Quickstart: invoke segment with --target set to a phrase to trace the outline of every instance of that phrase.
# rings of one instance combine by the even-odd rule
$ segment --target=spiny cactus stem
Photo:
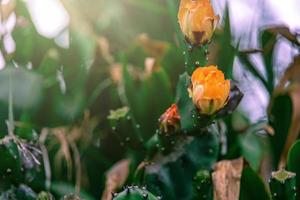
[[[117,200],[154,200],[160,200],[161,198],[162,197],[157,197],[151,193],[152,192],[147,191],[145,186],[141,187],[140,187],[136,185],[132,186],[126,186],[123,191],[117,194],[118,195],[114,194],[112,199]]]
[[[286,170],[283,169],[272,173],[272,177],[269,182],[272,196],[274,200],[279,200],[283,199],[288,200],[295,200],[296,194],[296,174],[291,172],[286,171]]]
[[[135,131],[134,131],[136,135],[141,143],[144,141],[144,137],[143,139],[142,134],[140,129],[140,125],[139,125],[136,120],[133,116],[129,116],[131,117],[131,122],[133,126]]]

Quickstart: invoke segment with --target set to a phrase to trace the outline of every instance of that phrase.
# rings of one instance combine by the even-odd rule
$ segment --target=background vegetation
[[[20,0],[11,0],[1,4],[0,45],[3,68],[0,72],[0,158],[0,199],[34,199],[40,191],[50,191],[55,197],[60,198],[67,194],[76,193],[84,199],[100,199],[107,187],[108,172],[117,161],[130,160],[130,167],[123,167],[121,171],[126,174],[128,170],[124,185],[138,182],[134,175],[136,167],[146,159],[146,153],[138,150],[135,133],[141,134],[144,140],[150,139],[156,132],[160,115],[175,101],[178,78],[186,69],[185,58],[186,53],[182,35],[177,22],[178,0],[109,0],[88,0],[60,1],[69,15],[69,25],[59,33],[55,39],[40,35],[28,2]],[[217,161],[225,159],[230,160],[244,157],[247,163],[243,169],[241,181],[240,199],[258,198],[263,199],[275,198],[273,192],[269,190],[267,181],[271,176],[271,172],[284,168],[296,173],[300,171],[298,134],[300,129],[300,79],[299,42],[297,32],[284,25],[272,25],[261,27],[253,43],[248,35],[240,35],[234,32],[235,23],[233,11],[224,5],[219,11],[222,19],[208,49],[208,63],[217,65],[225,74],[226,78],[234,80],[245,95],[240,107],[231,114],[216,122],[215,134],[205,136],[191,145],[183,148],[184,155],[173,162],[159,163],[159,171],[146,176],[144,183],[154,195],[161,195],[165,199],[201,199],[193,189],[193,178],[198,170],[206,170],[210,172]],[[279,63],[282,52],[282,44],[288,46],[290,57],[296,57],[288,62]],[[212,190],[209,183],[204,195],[211,196]],[[117,112],[109,112],[120,108],[124,109]],[[15,135],[17,140],[11,139]]]

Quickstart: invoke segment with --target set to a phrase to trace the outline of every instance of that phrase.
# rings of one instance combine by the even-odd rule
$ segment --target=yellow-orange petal
[[[195,45],[201,45],[205,44],[209,42],[212,36],[217,24],[220,18],[214,14],[213,8],[209,0],[181,0],[179,8],[178,16],[178,20],[181,29],[186,39],[190,44]]]
[[[189,89],[189,93],[195,105],[200,111],[201,113],[208,114],[212,114],[221,109],[227,102],[230,92],[230,81],[225,79],[223,72],[219,70],[216,66],[211,65],[211,66],[197,68],[193,73],[191,79],[191,85]]]

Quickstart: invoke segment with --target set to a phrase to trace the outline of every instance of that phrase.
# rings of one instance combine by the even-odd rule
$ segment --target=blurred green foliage
[[[21,0],[16,0],[14,11],[18,20],[12,34],[16,44],[16,50],[11,54],[6,54],[2,46],[0,50],[5,54],[6,66],[0,73],[0,135],[2,139],[0,143],[0,199],[27,199],[35,199],[40,191],[48,190],[56,197],[61,198],[67,194],[74,193],[87,200],[99,199],[106,188],[106,173],[114,163],[124,158],[131,159],[130,173],[124,184],[130,184],[134,181],[147,185],[153,199],[159,194],[165,199],[187,200],[205,196],[212,199],[212,182],[209,178],[215,163],[223,159],[233,159],[243,156],[247,161],[242,171],[241,182],[240,199],[270,199],[270,195],[262,178],[266,179],[263,169],[276,170],[288,135],[293,113],[293,100],[287,93],[275,95],[277,76],[273,61],[277,39],[281,35],[296,45],[295,39],[280,29],[268,29],[262,30],[260,41],[262,49],[258,51],[242,52],[232,39],[230,14],[226,9],[220,30],[216,31],[211,45],[194,52],[192,56],[188,57],[188,47],[185,43],[177,23],[177,9],[180,1],[170,0],[103,0],[95,1],[91,0],[61,1],[70,15],[70,23],[66,30],[69,34],[69,48],[63,48],[53,40],[38,34],[25,2]],[[201,64],[217,64],[228,79],[235,79],[234,59],[240,59],[244,71],[261,83],[271,97],[268,119],[253,124],[247,115],[240,110],[214,122],[209,116],[197,116],[187,91],[190,81],[191,65],[201,57]],[[178,103],[182,129],[194,133],[183,139],[177,136],[165,138],[159,135],[158,124],[159,116],[173,103]],[[15,120],[15,135],[25,141],[6,140],[8,111],[10,89],[8,85],[10,75],[12,79],[13,108]],[[290,149],[287,164],[288,170],[296,173],[300,171],[298,160],[299,142]],[[154,158],[156,165],[141,170],[142,180],[134,176],[138,165],[158,152],[159,156]],[[249,57],[254,53],[261,53],[266,73],[262,74]],[[197,186],[204,184],[193,179],[199,170],[208,173],[206,189],[197,190]],[[179,151],[172,148],[165,150],[163,145],[172,143],[174,138],[181,144]],[[33,143],[38,143],[42,152],[34,154]],[[28,165],[34,165],[28,172],[24,168],[26,160]],[[266,131],[267,126],[275,132],[274,136]],[[24,152],[22,145],[28,150],[25,156],[18,152]],[[199,131],[199,127],[204,128],[210,124],[210,128]],[[36,169],[35,156],[40,162]],[[263,164],[272,159],[266,168]],[[210,52],[206,61],[206,49]],[[299,191],[299,176],[296,185]],[[143,195],[138,188],[138,196]],[[127,195],[123,190],[122,197]]]

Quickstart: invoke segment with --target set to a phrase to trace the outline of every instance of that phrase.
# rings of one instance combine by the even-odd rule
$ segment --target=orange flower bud
[[[164,133],[169,133],[173,131],[176,132],[180,129],[180,118],[177,106],[176,104],[172,104],[171,107],[166,110],[165,113],[163,113],[159,119],[159,127],[161,132]]]
[[[178,20],[182,31],[188,43],[192,45],[197,46],[207,44],[210,40],[212,36],[217,24],[219,20],[219,16],[215,16],[210,0],[181,0],[178,15]]]
[[[200,67],[195,70],[192,75],[191,80],[191,85],[189,89],[189,95],[192,99],[195,106],[199,109],[200,113],[209,115],[213,114],[217,111],[224,107],[227,102],[230,92],[230,81],[225,79],[224,75],[222,71],[218,70],[216,66],[209,66],[205,67]]]

